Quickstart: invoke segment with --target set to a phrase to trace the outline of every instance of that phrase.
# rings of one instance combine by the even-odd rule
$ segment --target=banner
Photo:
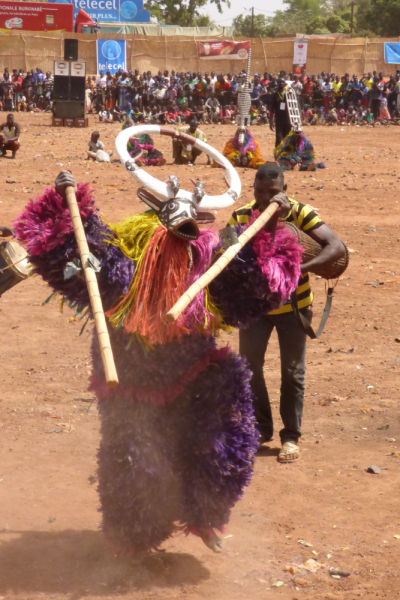
[[[400,43],[384,43],[384,57],[385,63],[392,64],[400,64]]]
[[[125,71],[126,69],[126,40],[117,40],[107,39],[105,40],[96,40],[97,60],[97,74],[99,74],[102,70],[105,74],[108,70],[111,74],[115,74],[121,67]]]
[[[199,53],[200,59],[215,60],[229,59],[238,60],[246,60],[248,56],[248,52],[251,42],[249,41],[240,42],[228,41],[207,41],[203,42],[199,42]]]
[[[38,2],[9,2],[7,1],[0,4],[0,32],[4,33],[11,30],[34,31],[62,31],[73,32],[73,10],[70,4],[65,4]]]
[[[303,40],[294,41],[294,48],[293,69],[293,73],[301,75],[302,70],[306,68],[307,56],[307,48],[308,42]]]
[[[143,0],[135,0],[135,3],[131,0],[54,0],[58,3],[69,3],[73,4],[74,10],[74,20],[81,8],[93,19],[97,19],[100,22],[123,22],[150,23],[150,11],[143,9]]]

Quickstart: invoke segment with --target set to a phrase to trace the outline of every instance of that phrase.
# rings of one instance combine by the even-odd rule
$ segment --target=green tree
[[[274,37],[278,31],[278,27],[269,23],[270,19],[263,15],[254,15],[254,37]],[[251,15],[243,15],[243,14],[233,19],[233,25],[235,28],[235,35],[237,36],[250,38],[252,33],[252,19]]]
[[[372,0],[366,1],[358,2],[357,11],[358,29],[369,29],[379,35],[389,37],[397,37],[399,34],[400,12],[400,0]]]
[[[150,10],[151,16],[156,17],[159,23],[170,25],[185,26],[197,26],[199,18],[201,22],[206,22],[203,15],[200,14],[199,9],[210,3],[215,5],[221,14],[223,9],[223,3],[230,7],[230,0],[148,0],[145,4],[145,9]],[[209,19],[206,15],[205,19]]]

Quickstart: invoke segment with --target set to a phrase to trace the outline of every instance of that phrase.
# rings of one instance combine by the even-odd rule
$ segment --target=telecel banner
[[[307,56],[307,46],[308,44],[306,40],[300,40],[294,42],[294,47],[293,70],[293,74],[301,74],[302,70],[306,68]]]
[[[126,40],[116,40],[108,39],[106,40],[96,40],[97,56],[97,71],[98,75],[102,70],[105,74],[108,70],[111,74],[115,74],[121,67],[125,72],[126,68]]]
[[[385,63],[390,64],[400,64],[400,43],[396,42],[394,43],[384,43],[384,51]]]
[[[131,0],[55,0],[56,3],[69,3],[73,4],[74,10],[74,20],[81,8],[93,19],[97,19],[101,22],[121,22],[150,23],[150,12],[147,10],[143,10],[143,0],[135,0],[135,2]]]

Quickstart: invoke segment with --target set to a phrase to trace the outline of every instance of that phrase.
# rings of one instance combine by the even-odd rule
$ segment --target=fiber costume
[[[234,137],[227,142],[223,151],[223,155],[235,166],[245,166],[251,168],[258,169],[265,161],[260,154],[259,143],[255,141],[249,130],[243,127],[239,127]],[[214,162],[213,166],[217,166]]]
[[[130,553],[155,548],[175,532],[178,526],[186,532],[199,535],[208,545],[228,521],[230,511],[250,481],[258,434],[254,428],[248,371],[243,360],[227,347],[217,348],[215,334],[229,323],[234,326],[246,325],[256,315],[277,308],[295,289],[300,273],[301,248],[290,232],[279,226],[274,237],[262,230],[216,280],[191,303],[177,323],[165,324],[164,315],[185,290],[207,269],[221,247],[217,231],[197,229],[195,204],[178,197],[163,202],[141,189],[137,194],[155,210],[128,217],[123,223],[108,224],[100,217],[88,184],[79,184],[76,195],[90,250],[100,263],[98,280],[104,308],[107,312],[112,346],[120,383],[116,388],[106,388],[96,336],[92,343],[93,373],[89,387],[97,394],[101,425],[98,476],[104,532],[118,550]],[[26,245],[34,271],[83,315],[88,311],[88,292],[78,272],[70,276],[71,263],[77,265],[78,254],[70,217],[63,199],[53,187],[28,205],[15,222],[16,235]]]
[[[283,171],[292,170],[299,164],[299,171],[316,170],[317,166],[315,165],[316,155],[312,145],[301,131],[295,133],[291,131],[274,150],[274,157]]]
[[[152,166],[159,166],[164,165],[167,161],[163,158],[163,154],[155,148],[153,139],[147,134],[140,134],[142,135],[130,137],[128,144],[128,151],[131,157],[134,158],[142,152],[144,153],[139,160],[143,165]]]

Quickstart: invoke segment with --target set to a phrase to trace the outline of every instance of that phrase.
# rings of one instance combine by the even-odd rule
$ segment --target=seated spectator
[[[173,139],[173,152],[174,164],[186,164],[193,165],[198,157],[202,152],[192,145],[174,138]],[[198,127],[198,119],[192,118],[189,125],[185,125],[179,128],[178,132],[187,134],[191,136],[195,139],[199,139],[205,143],[207,140],[205,135]],[[207,164],[210,164],[210,158],[207,156]]]
[[[354,108],[352,104],[350,104],[347,111],[346,116],[346,122],[349,127],[352,123],[353,125],[355,124],[355,120],[356,114],[354,110]]]
[[[91,134],[91,138],[89,142],[89,150],[87,151],[88,157],[98,162],[111,162],[112,151],[106,152],[104,150],[104,144],[100,140],[100,134],[97,130]]]
[[[331,102],[329,106],[328,112],[325,119],[325,124],[330,126],[334,125],[338,123],[338,115],[335,106],[333,102]]]
[[[366,112],[364,115],[364,119],[367,125],[372,125],[373,121],[373,115],[370,108],[367,108]]]

